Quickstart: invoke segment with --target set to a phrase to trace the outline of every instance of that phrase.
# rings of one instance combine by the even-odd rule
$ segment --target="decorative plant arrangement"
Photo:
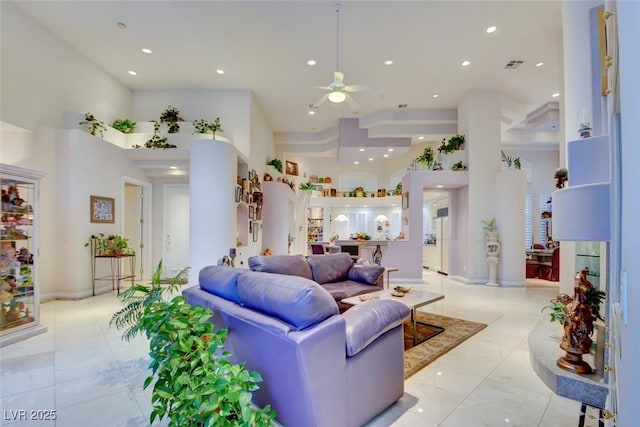
[[[357,232],[353,234],[350,237],[351,240],[370,240],[371,238],[372,237],[365,232]]]
[[[312,183],[306,182],[308,183],[300,183],[299,185],[299,189],[303,191],[312,191],[314,190],[314,186]]]
[[[503,152],[505,151],[501,150],[501,158],[502,162],[506,165],[507,169],[516,168],[514,169],[520,170],[521,168],[521,164],[520,157],[514,157],[508,156]]]
[[[480,220],[483,225],[483,229],[488,232],[493,232],[495,231],[497,227],[495,218],[491,218],[490,220]]]
[[[83,246],[87,247],[91,246],[92,241],[94,242],[97,255],[134,255],[135,251],[128,246],[128,239],[118,235],[106,235],[103,233],[99,233],[99,234],[91,236],[88,242]]]
[[[402,191],[403,187],[401,182],[398,182],[395,189],[394,190],[393,195],[402,195]]]
[[[600,313],[600,307],[606,296],[605,292],[595,288],[587,278],[588,270],[584,269],[575,277],[574,296],[572,297],[564,293],[557,296],[557,298],[551,301],[551,305],[544,307],[543,311],[551,308],[550,319],[553,322],[557,321],[563,325],[563,336],[560,348],[566,352],[565,356],[559,358],[556,363],[560,368],[580,374],[592,374],[592,368],[588,363],[582,360],[582,354],[590,353],[592,344],[593,322],[597,320],[604,320]]]
[[[223,131],[220,121],[219,116],[213,121],[208,121],[204,119],[200,119],[193,122],[194,130],[193,134],[198,133],[205,134],[211,132],[213,133],[213,137],[214,141],[216,132],[220,132]]]
[[[273,166],[278,172],[282,173],[282,162],[280,159],[276,158],[275,158],[271,160],[266,164]]]
[[[556,188],[560,189],[564,188],[566,182],[568,178],[568,170],[565,168],[558,168],[554,173],[554,177],[556,180]]]
[[[177,148],[177,146],[173,144],[167,143],[167,137],[162,137],[159,135],[160,129],[160,123],[156,121],[153,121],[154,125],[154,132],[152,137],[142,146],[136,144],[132,148],[141,148],[162,149]]]
[[[248,371],[243,364],[234,364],[228,361],[230,354],[223,349],[228,332],[225,328],[215,331],[215,325],[209,321],[212,314],[211,310],[200,306],[191,306],[181,294],[167,301],[163,295],[174,293],[179,290],[179,283],[188,275],[188,268],[184,269],[168,284],[164,285],[161,280],[162,260],[153,275],[150,285],[135,284],[118,296],[125,306],[111,317],[110,324],[124,330],[123,340],[128,341],[143,332],[149,341],[152,374],[143,381],[145,389],[153,383],[151,399],[153,406],[150,416],[150,423],[168,417],[170,426],[271,426],[275,415],[270,406],[260,409],[253,406],[251,402],[252,392],[258,389],[258,383],[263,380],[258,373]]]
[[[118,119],[113,122],[111,126],[115,129],[123,133],[128,134],[132,133],[134,132],[136,127],[137,127],[137,123],[129,119]]]
[[[168,128],[168,133],[178,133],[180,129],[179,122],[185,121],[181,116],[179,110],[175,107],[169,105],[162,113],[160,117],[160,123],[167,124]]]
[[[87,125],[91,135],[96,136],[103,137],[103,133],[107,130],[103,122],[95,118],[94,114],[87,112],[84,116],[84,120],[78,123],[80,125]],[[95,134],[98,133],[98,135]]]
[[[425,147],[422,154],[416,158],[416,161],[425,165],[427,169],[431,169],[435,160],[435,153],[431,146],[426,146],[428,147]]]
[[[467,165],[462,161],[458,161],[452,165],[452,170],[457,171],[463,171],[467,170]]]
[[[443,138],[439,147],[438,148],[438,153],[440,153],[444,155],[452,153],[454,150],[452,147],[451,149],[448,143],[447,144],[446,138]]]
[[[438,149],[438,152],[444,154],[449,154],[457,150],[460,150],[466,139],[464,135],[453,135],[448,141],[444,137]]]

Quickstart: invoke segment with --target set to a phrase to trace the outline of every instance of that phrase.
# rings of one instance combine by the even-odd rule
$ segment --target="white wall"
[[[45,29],[24,13],[11,2],[4,1],[0,3],[0,36],[2,52],[1,71],[1,82],[2,90],[0,114],[1,120],[33,131],[37,125],[44,125],[63,129],[63,111],[91,112],[98,118],[106,123],[111,123],[115,118],[129,115],[130,91],[68,45]]]

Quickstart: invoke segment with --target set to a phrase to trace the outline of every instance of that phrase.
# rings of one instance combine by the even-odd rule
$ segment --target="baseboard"
[[[505,287],[523,287],[526,285],[526,281],[500,281],[499,284],[500,286]]]
[[[466,284],[473,284],[471,285],[481,284],[483,285],[487,283],[487,279],[470,279],[462,276],[450,275],[447,277],[451,280],[452,280]]]
[[[88,298],[93,296],[93,289],[86,289],[81,291],[75,292],[58,292],[51,294],[41,294],[40,298],[41,302],[56,300],[76,300]],[[113,291],[110,284],[106,284],[108,285],[96,286],[95,293],[96,296],[101,294],[114,292]],[[121,287],[121,291],[123,290]]]

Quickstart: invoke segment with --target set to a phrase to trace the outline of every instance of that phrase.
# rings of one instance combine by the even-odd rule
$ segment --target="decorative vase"
[[[373,263],[379,266],[381,265],[382,255],[381,245],[376,245],[376,248],[372,255]]]

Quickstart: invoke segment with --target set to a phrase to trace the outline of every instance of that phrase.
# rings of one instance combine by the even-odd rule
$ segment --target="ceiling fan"
[[[330,91],[324,95],[317,101],[309,106],[313,108],[317,109],[328,100],[334,103],[340,103],[346,101],[349,106],[352,110],[356,110],[358,106],[357,102],[351,97],[350,92],[356,92],[371,91],[374,89],[370,86],[362,85],[345,85],[344,80],[344,73],[340,72],[339,61],[339,15],[341,6],[340,2],[335,4],[336,12],[336,71],[334,72],[333,79],[327,86],[317,86],[313,88],[326,90]]]

